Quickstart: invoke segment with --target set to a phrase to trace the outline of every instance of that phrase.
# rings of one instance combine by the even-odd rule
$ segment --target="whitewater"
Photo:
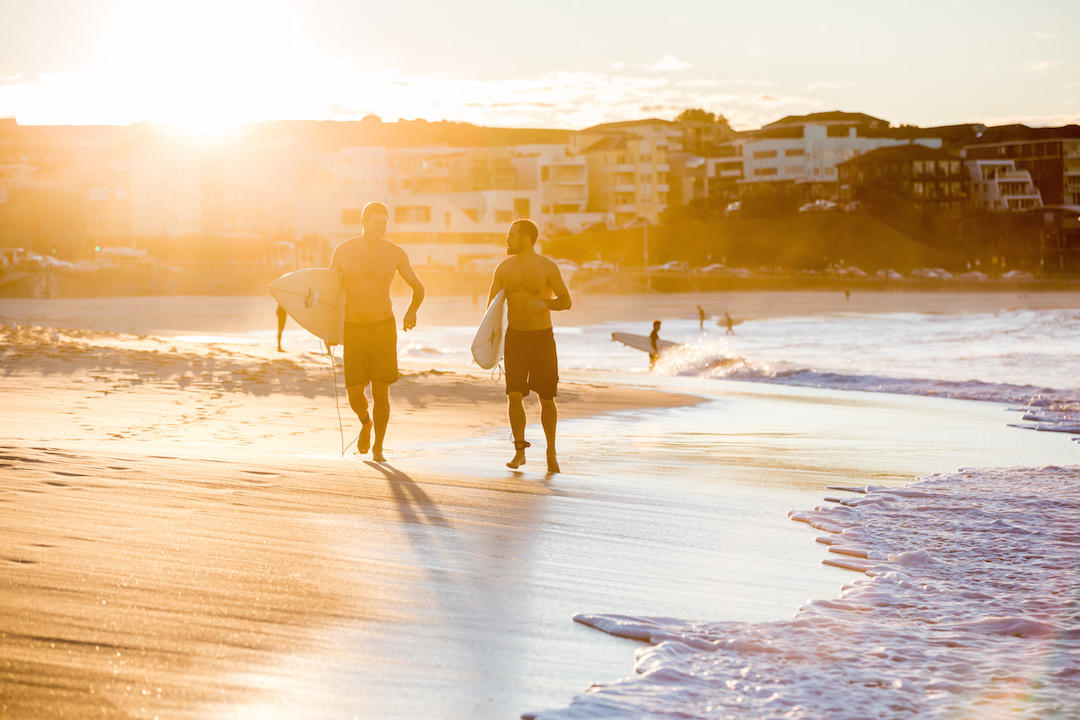
[[[860,493],[860,500],[833,498],[835,505],[789,515],[827,534],[819,539],[835,557],[828,562],[866,575],[844,587],[838,598],[816,600],[801,608],[792,620],[755,624],[584,614],[574,620],[616,635],[647,641],[651,646],[637,653],[637,677],[590,690],[565,709],[526,715],[537,720],[593,718],[813,718],[1074,718],[1080,716],[1080,553],[1080,468],[1047,467],[1023,469],[969,470],[930,478],[905,488],[835,488]]]

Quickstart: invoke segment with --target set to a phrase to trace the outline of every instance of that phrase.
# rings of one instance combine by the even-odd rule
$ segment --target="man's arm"
[[[549,276],[549,285],[554,293],[555,297],[549,300],[545,301],[549,310],[554,311],[559,311],[571,309],[572,304],[572,300],[568,289],[561,275],[561,271],[557,264],[552,263],[552,270]]]
[[[417,311],[425,296],[425,288],[413,269],[406,253],[402,249],[397,271],[412,290],[412,300],[403,319],[403,330],[408,331],[416,326],[417,318]]]
[[[492,301],[499,291],[504,289],[504,285],[499,270],[500,272],[501,265],[495,269],[493,275],[492,282],[489,289],[489,296],[487,305],[490,306]]]

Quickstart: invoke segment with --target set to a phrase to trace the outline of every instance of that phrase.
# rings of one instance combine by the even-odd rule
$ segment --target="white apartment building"
[[[1030,172],[1026,170],[1017,170],[1013,160],[1000,160],[980,159],[965,161],[970,177],[970,200],[978,207],[994,211],[1023,211],[1042,207],[1042,200],[1040,192],[1033,182]]]
[[[609,213],[588,211],[588,164],[584,157],[570,155],[566,145],[516,146],[513,165],[517,173],[517,187],[522,190],[540,190],[540,212],[535,211],[532,218],[538,225],[543,236],[566,232],[577,233],[594,224],[608,224],[613,221],[613,215]]]
[[[531,217],[533,208],[539,207],[541,198],[540,190],[489,190],[472,192],[449,193],[400,194],[386,198],[391,214],[388,232],[391,239],[406,248],[414,265],[438,264],[456,266],[473,259],[493,259],[505,256],[505,234],[514,219]],[[350,211],[353,220],[350,235],[360,232],[359,208]]]
[[[658,223],[660,214],[668,205],[670,167],[667,153],[682,150],[683,132],[678,124],[668,121],[651,119],[647,120],[603,124],[583,130],[571,136],[568,150],[574,155],[583,156],[588,163],[589,211],[611,213],[616,227],[624,227],[643,218],[653,224]]]
[[[766,129],[734,142],[742,144],[743,179],[739,182],[747,189],[756,184],[783,181],[788,181],[809,186],[812,197],[824,197],[833,193],[837,179],[836,165],[871,150],[913,142],[932,148],[941,148],[943,142],[938,138],[920,138],[912,140],[890,137],[884,132],[851,125],[831,125],[808,123]]]

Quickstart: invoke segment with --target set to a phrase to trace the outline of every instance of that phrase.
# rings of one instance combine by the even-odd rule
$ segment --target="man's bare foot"
[[[386,462],[385,456],[383,455],[382,448],[373,448],[372,453],[373,460],[376,462]]]
[[[506,464],[509,469],[516,469],[526,463],[525,449],[531,445],[527,442],[521,441],[515,441],[515,454],[512,460]]]
[[[357,442],[357,451],[361,454],[367,453],[370,448],[371,434],[373,424],[371,419],[369,416],[366,420],[362,420],[362,427]]]
[[[561,472],[555,453],[549,451],[547,454],[547,472],[550,474],[559,473]]]

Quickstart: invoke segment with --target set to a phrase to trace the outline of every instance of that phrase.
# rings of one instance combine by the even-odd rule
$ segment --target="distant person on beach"
[[[418,309],[424,298],[425,291],[404,250],[385,238],[389,215],[387,207],[381,202],[368,202],[361,211],[362,235],[346,239],[334,251],[329,268],[342,274],[346,297],[344,340],[344,362],[345,384],[350,405],[362,424],[356,450],[363,455],[371,449],[373,460],[384,462],[383,445],[390,412],[389,386],[399,378],[396,325],[390,295],[390,286],[396,272],[412,289],[412,299],[403,319],[402,328],[405,332],[416,326]],[[369,415],[365,389],[370,384],[374,412]],[[374,445],[370,440],[374,428]]]
[[[552,260],[537,253],[535,247],[539,229],[531,220],[519,219],[511,224],[506,239],[508,257],[496,268],[489,293],[489,305],[499,291],[504,290],[508,305],[508,324],[504,345],[506,393],[508,397],[508,417],[513,436],[515,454],[507,466],[514,470],[526,463],[525,449],[531,445],[525,441],[526,415],[522,399],[535,390],[541,406],[541,421],[547,444],[547,472],[560,473],[556,449],[558,362],[550,315],[551,311],[568,310],[571,306],[571,297],[558,266]]]
[[[659,357],[659,334],[661,326],[661,320],[654,320],[652,330],[649,336],[651,350],[649,354],[650,366],[651,371],[654,367],[656,362]]]
[[[734,322],[729,313],[725,311],[724,316],[724,320],[726,328],[726,335],[734,335]]]
[[[277,324],[277,352],[283,352],[282,342],[282,337],[288,315],[285,309],[279,304],[278,305],[276,310]]]
[[[699,316],[699,329],[704,331],[704,325],[706,317],[706,313],[704,309],[698,304],[697,308]]]
[[[851,293],[850,289],[845,288],[844,292],[845,298],[846,301],[850,301],[850,297]]]

